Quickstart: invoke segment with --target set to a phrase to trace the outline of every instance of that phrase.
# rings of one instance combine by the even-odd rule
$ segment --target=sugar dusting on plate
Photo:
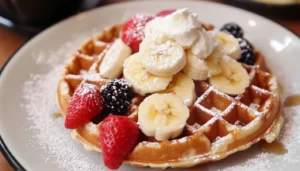
[[[56,102],[56,90],[65,62],[78,47],[92,34],[88,32],[89,33],[77,34],[72,39],[61,46],[58,50],[33,54],[37,64],[49,68],[49,72],[45,74],[32,74],[29,80],[23,84],[23,97],[27,103],[22,105],[27,111],[28,121],[31,125],[29,129],[35,133],[28,143],[38,149],[43,150],[45,162],[52,162],[64,170],[75,171],[83,171],[87,170],[91,171],[95,170],[100,171],[107,169],[101,163],[101,154],[99,154],[99,162],[95,162],[88,154],[82,152],[83,147],[78,145],[70,136],[70,131],[64,128],[64,117],[54,118],[53,113],[59,112]],[[296,151],[300,143],[300,135],[297,130],[300,130],[300,105],[295,107],[283,108],[282,113],[285,119],[285,123],[279,140],[289,152],[283,155],[277,155],[264,152],[254,153],[250,156],[238,162],[229,163],[226,160],[221,163],[227,162],[221,170],[235,171],[233,170],[250,170],[261,171],[279,167],[286,168],[289,164],[300,162],[300,156],[295,157]],[[276,75],[286,82],[285,92],[284,96],[290,95],[296,92],[300,89],[300,84],[296,84],[292,78],[288,78],[283,75]],[[211,167],[222,164],[217,162],[208,165]],[[241,154],[244,152],[238,152]]]
[[[73,171],[84,171],[88,170],[90,171],[95,170],[99,171],[106,170],[104,166],[100,164],[101,159],[99,155],[99,163],[97,163],[90,158],[79,149],[75,142],[71,137],[71,132],[64,128],[64,117],[54,117],[53,114],[59,112],[56,102],[56,89],[65,63],[72,55],[79,46],[91,36],[93,31],[88,31],[90,32],[79,34],[75,34],[70,41],[63,44],[58,50],[45,52],[43,51],[38,53],[32,54],[33,58],[36,60],[36,64],[50,68],[48,73],[44,74],[32,74],[29,80],[24,83],[23,88],[23,94],[22,96],[26,101],[28,103],[20,105],[27,110],[28,120],[31,126],[27,129],[35,133],[31,139],[29,145],[39,150],[43,150],[44,155],[42,156],[46,162],[53,163],[64,170]]]
[[[246,157],[248,158],[238,163],[234,163],[228,167],[220,170],[231,171],[241,170],[250,171],[261,171],[274,170],[275,168],[279,170],[291,170],[292,164],[296,164],[300,162],[300,157],[299,153],[300,147],[300,136],[299,132],[300,128],[300,106],[288,107],[281,106],[281,114],[284,118],[284,124],[279,137],[278,140],[283,146],[287,151],[287,153],[280,155],[261,151],[258,153],[253,152],[253,156]],[[285,83],[283,92],[281,92],[281,101],[283,102],[285,98],[298,92],[300,88],[299,77],[300,79],[300,73],[296,73],[291,77],[285,76],[283,72],[276,72],[276,76],[280,83]],[[279,66],[277,69],[280,71]]]

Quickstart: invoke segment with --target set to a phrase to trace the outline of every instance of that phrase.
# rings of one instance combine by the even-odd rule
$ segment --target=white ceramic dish
[[[43,81],[42,77],[51,78],[47,73],[54,72],[53,63],[63,64],[67,55],[61,52],[55,52],[62,57],[55,60],[43,62],[36,59],[33,54],[41,51],[54,52],[71,39],[74,33],[82,33],[96,27],[101,28],[116,23],[120,23],[136,12],[157,12],[163,9],[187,7],[198,14],[202,20],[218,26],[230,21],[234,21],[238,23],[244,28],[247,38],[264,53],[269,66],[284,88],[282,100],[287,96],[296,93],[300,88],[300,70],[299,66],[300,42],[298,37],[286,29],[262,17],[236,8],[214,3],[198,1],[157,1],[145,2],[138,1],[107,6],[74,16],[48,29],[32,39],[17,52],[13,56],[2,71],[0,79],[0,132],[3,150],[7,156],[15,156],[9,159],[15,167],[23,168],[30,171],[49,170],[105,170],[100,153],[86,152],[80,144],[69,138],[69,132],[63,129],[63,118],[53,119],[56,125],[44,126],[50,123],[43,124],[44,130],[37,128],[37,120],[28,119],[32,115],[30,109],[40,112],[48,117],[57,110],[53,102],[55,95],[34,97],[51,91],[55,94],[56,84],[47,83],[48,78]],[[211,170],[270,170],[297,170],[300,166],[299,160],[300,152],[300,138],[297,134],[297,128],[299,131],[300,117],[297,121],[297,111],[300,111],[298,107],[283,109],[287,124],[284,128],[282,138],[289,152],[285,154],[279,155],[264,153],[255,146],[246,151],[235,154],[222,161],[205,165]],[[24,98],[24,93],[30,93],[22,88],[28,86],[28,81],[34,84],[39,84],[46,81],[45,90],[38,89],[31,91],[32,98]],[[143,170],[124,165],[119,170]],[[39,99],[35,104],[34,109],[29,99]],[[57,129],[55,135],[47,135],[48,131]],[[34,81],[34,77],[29,77],[32,74],[41,76]],[[45,110],[45,105],[48,100],[50,107]],[[54,56],[46,52],[45,57]],[[42,122],[49,121],[42,118],[38,121]],[[38,141],[48,139],[50,143]],[[73,45],[75,50],[79,45]],[[55,79],[59,80],[59,73]],[[59,142],[60,146],[53,144]],[[31,108],[25,107],[31,104]],[[58,72],[62,71],[57,67]]]

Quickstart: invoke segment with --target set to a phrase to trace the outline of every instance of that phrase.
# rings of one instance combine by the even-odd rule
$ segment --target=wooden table
[[[4,28],[0,27],[0,68],[1,68],[7,59],[23,44],[30,39],[28,38],[30,37],[14,32],[10,31]],[[300,35],[300,21],[290,21],[280,20],[272,19],[276,22],[286,27],[294,32],[298,35]],[[3,171],[10,171],[14,170],[12,168],[5,159],[0,152],[0,170]],[[127,1],[125,0],[107,0],[106,4],[114,3],[122,1]],[[223,0],[212,0],[217,2],[221,2]]]

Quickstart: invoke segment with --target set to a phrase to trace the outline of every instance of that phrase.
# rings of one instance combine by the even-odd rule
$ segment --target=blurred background
[[[26,33],[30,35],[33,35],[37,33],[55,23],[71,15],[107,4],[109,4],[129,0],[72,0],[72,3],[68,0],[0,0],[0,25],[7,28],[17,31]],[[300,20],[300,0],[211,0],[232,5],[252,11],[262,15],[276,19],[296,20]]]

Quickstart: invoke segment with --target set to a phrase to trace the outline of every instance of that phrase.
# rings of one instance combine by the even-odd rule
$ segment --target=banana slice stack
[[[193,80],[198,81],[204,81],[209,79],[211,84],[224,92],[232,95],[241,94],[244,89],[248,86],[246,81],[242,84],[236,84],[232,81],[226,83],[226,89],[222,83],[225,80],[219,75],[228,73],[230,69],[234,70],[238,69],[244,75],[248,74],[241,64],[235,61],[228,62],[228,56],[235,60],[241,57],[241,49],[236,38],[224,32],[217,32],[207,31],[201,28],[196,15],[191,12],[187,9],[180,9],[165,17],[158,17],[148,23],[145,28],[145,37],[140,46],[140,51],[132,55],[125,60],[123,74],[126,80],[131,83],[135,91],[142,95],[153,93],[171,92],[179,96],[187,106],[192,105],[195,99],[194,95],[195,87]],[[177,87],[177,83],[179,88],[183,86],[187,87],[187,94],[179,94],[177,90],[169,87]],[[189,83],[180,84],[178,78]],[[240,89],[235,88],[237,85],[241,86]],[[227,79],[232,76],[225,75]],[[243,78],[248,79],[245,75]]]
[[[176,137],[182,133],[184,126],[189,115],[189,111],[188,107],[192,106],[196,99],[196,94],[194,81],[203,81],[207,80],[213,86],[223,92],[232,95],[242,94],[250,83],[248,74],[241,64],[236,61],[241,56],[241,50],[238,41],[232,36],[223,32],[214,33],[200,28],[197,16],[186,9],[181,9],[165,17],[158,17],[147,24],[145,28],[145,37],[140,46],[140,51],[128,57],[120,57],[119,62],[126,58],[123,67],[123,76],[132,86],[135,92],[144,95],[148,95],[140,105],[138,109],[138,122],[143,133],[148,136],[152,136],[159,140],[164,140]],[[127,56],[127,52],[122,55]]]
[[[158,17],[147,24],[145,28],[145,37],[140,46],[140,51],[137,53],[132,55],[125,61],[123,73],[126,80],[131,83],[135,91],[141,95],[145,95],[151,93],[158,93],[166,92],[175,94],[179,96],[185,104],[189,106],[192,105],[195,100],[195,86],[193,80],[181,73],[180,73],[187,64],[187,57],[186,50],[192,46],[195,41],[199,38],[199,31],[200,25],[195,15],[186,9],[181,9],[163,18],[162,17]],[[180,81],[187,82],[187,84],[182,84]]]

